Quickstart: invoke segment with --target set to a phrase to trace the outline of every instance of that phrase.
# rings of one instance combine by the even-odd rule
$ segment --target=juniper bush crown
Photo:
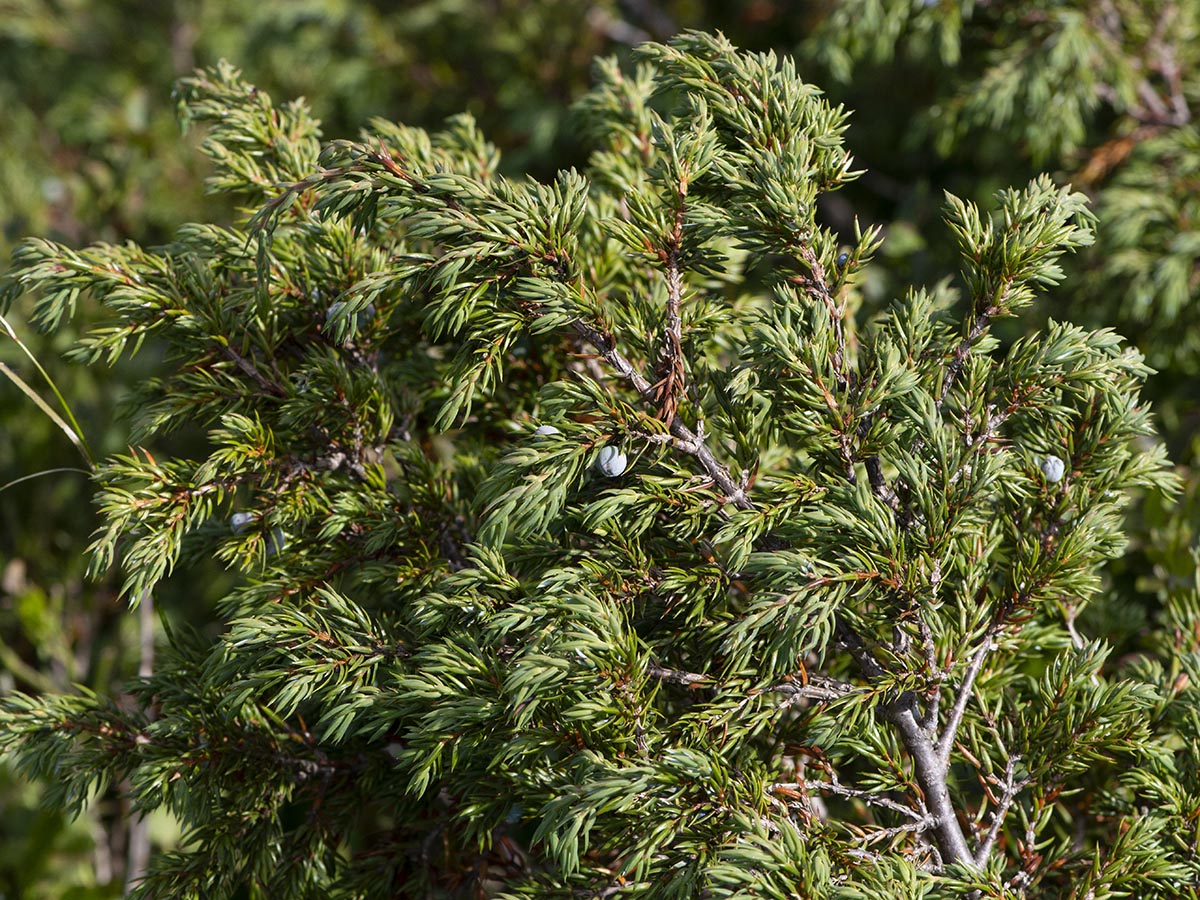
[[[212,191],[241,198],[238,226],[183,225],[167,247],[97,245],[79,250],[32,238],[16,250],[5,297],[36,294],[35,322],[53,329],[86,293],[108,312],[73,352],[87,363],[111,362],[153,343],[173,364],[129,403],[132,449],[95,469],[103,523],[90,552],[96,574],[120,563],[124,594],[135,603],[188,559],[210,556],[243,576],[220,606],[225,629],[214,641],[175,627],[156,671],[131,685],[132,703],[90,693],[7,696],[0,711],[3,746],[73,812],[103,788],[121,784],[140,810],[168,809],[186,828],[183,845],[156,854],[137,897],[645,896],[650,897],[1170,897],[1195,888],[1200,724],[1180,645],[1118,668],[1077,622],[1123,544],[1121,512],[1134,490],[1173,486],[1139,391],[1150,370],[1116,334],[1054,321],[1036,335],[1002,344],[991,329],[1061,281],[1060,257],[1093,241],[1086,199],[1044,177],[998,194],[994,211],[946,195],[944,239],[961,250],[960,276],[872,308],[857,289],[882,241],[877,227],[836,234],[819,219],[819,200],[858,177],[843,137],[848,120],[784,58],[739,52],[722,37],[693,33],[641,48],[632,71],[602,59],[574,115],[595,149],[587,167],[544,183],[498,175],[498,154],[465,115],[433,133],[377,119],[355,140],[323,143],[303,102],[277,105],[224,64],[178,85],[182,121],[204,127]],[[190,460],[152,449],[185,421],[207,427],[208,456]],[[1200,617],[1183,601],[1163,613],[1186,633]]]

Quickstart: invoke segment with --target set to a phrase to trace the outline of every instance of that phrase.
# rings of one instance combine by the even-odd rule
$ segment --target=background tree
[[[774,55],[741,54],[723,39],[694,34],[643,49],[637,70],[602,62],[577,119],[595,148],[588,167],[544,183],[498,175],[498,154],[466,117],[435,133],[376,120],[360,141],[320,143],[304,104],[278,107],[226,65],[183,82],[185,119],[211,123],[204,145],[217,191],[238,194],[245,208],[233,225],[186,225],[164,249],[26,241],[16,252],[8,296],[35,289],[39,324],[55,327],[87,292],[109,317],[81,340],[78,354],[97,362],[157,340],[172,365],[132,403],[135,447],[97,466],[103,524],[92,553],[99,571],[121,554],[126,597],[145,598],[181,559],[216,558],[244,576],[217,606],[225,630],[215,639],[176,628],[159,669],[131,686],[132,704],[80,694],[11,695],[3,719],[16,760],[48,781],[53,801],[77,811],[101,784],[125,782],[138,809],[169,808],[188,828],[183,849],[156,856],[141,896],[381,896],[478,890],[542,896],[583,892],[679,896],[902,895],[1173,896],[1196,881],[1193,690],[1186,675],[1197,635],[1195,595],[1169,594],[1155,652],[1121,665],[1077,623],[1104,561],[1119,553],[1128,490],[1171,486],[1139,391],[1148,367],[1113,334],[1052,322],[1030,338],[1001,343],[991,331],[1065,277],[1059,260],[1093,241],[1086,199],[1043,178],[998,195],[995,215],[950,195],[945,215],[962,260],[961,288],[911,289],[879,311],[856,288],[880,246],[878,230],[854,228],[851,241],[817,222],[818,202],[858,176],[842,139],[846,117]],[[144,450],[189,420],[208,432],[203,458]]]

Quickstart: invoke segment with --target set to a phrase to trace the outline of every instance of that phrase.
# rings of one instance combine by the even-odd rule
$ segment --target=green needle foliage
[[[722,38],[696,33],[642,48],[633,72],[604,61],[575,115],[594,150],[589,166],[542,183],[499,176],[497,153],[465,115],[435,133],[375,120],[357,141],[325,144],[302,102],[278,106],[223,65],[179,85],[184,122],[204,123],[214,191],[238,196],[244,210],[234,228],[187,224],[166,247],[96,245],[82,251],[31,239],[16,250],[7,296],[34,291],[38,324],[55,327],[86,293],[110,314],[75,350],[90,364],[155,344],[173,364],[130,404],[135,447],[96,466],[103,523],[91,551],[96,572],[119,562],[131,602],[193,559],[215,558],[244,576],[220,606],[225,628],[214,641],[176,628],[156,670],[119,699],[88,694],[7,697],[0,709],[3,746],[72,813],[107,785],[124,785],[138,810],[169,809],[186,828],[182,847],[158,852],[135,894],[141,898],[462,896],[839,897],[1195,897],[1200,604],[1193,584],[1173,593],[1159,652],[1118,670],[1075,621],[1124,545],[1122,511],[1133,492],[1174,487],[1139,392],[1150,369],[1116,334],[1058,323],[1005,347],[990,330],[1063,280],[1062,257],[1094,241],[1085,198],[1042,178],[999,194],[993,210],[947,195],[943,239],[959,246],[962,289],[914,287],[873,318],[860,313],[856,279],[881,244],[873,227],[840,238],[817,220],[818,200],[858,177],[842,136],[848,117],[774,54],[742,54]],[[184,422],[207,428],[207,457],[158,459],[150,446]]]

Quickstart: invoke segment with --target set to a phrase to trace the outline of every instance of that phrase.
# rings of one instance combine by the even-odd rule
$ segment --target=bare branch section
[[[885,717],[895,726],[903,744],[913,762],[914,773],[929,813],[929,829],[942,859],[945,864],[963,863],[974,866],[976,857],[971,851],[950,797],[948,784],[949,768],[948,759],[943,759],[939,745],[931,736],[932,721],[920,714],[917,695],[911,691],[906,691],[884,708]],[[858,634],[844,622],[838,621],[837,638],[840,645],[849,652],[868,681],[882,677],[885,671]],[[965,684],[958,697],[964,709],[971,693],[969,684]],[[992,637],[990,631],[984,646],[990,646]],[[975,672],[983,661],[981,654]],[[962,711],[956,715],[961,720]]]
[[[830,701],[844,697],[855,690],[854,686],[827,676],[816,674],[804,674],[781,681],[764,692],[779,694],[786,698],[785,706],[802,699],[810,699],[820,701]],[[691,688],[719,686],[717,679],[709,675],[667,668],[651,662],[646,669],[647,674],[663,682]]]
[[[709,683],[713,680],[707,675],[666,668],[651,662],[647,667],[647,674],[661,681],[691,688],[694,686]]]
[[[873,493],[894,511],[899,511],[900,507],[899,498],[895,491],[890,487],[882,470],[882,465],[878,456],[871,456],[865,460],[865,466]]]
[[[905,692],[887,708],[887,718],[895,725],[912,760],[917,781],[924,795],[925,803],[930,813],[933,836],[944,863],[975,865],[975,856],[970,850],[949,794],[948,783],[948,766],[941,760],[936,748],[921,723],[917,711],[917,697],[911,692]]]

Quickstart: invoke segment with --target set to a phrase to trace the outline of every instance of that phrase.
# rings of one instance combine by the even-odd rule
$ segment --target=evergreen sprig
[[[990,328],[1063,280],[1059,258],[1090,243],[1094,221],[1082,197],[1043,178],[999,194],[994,215],[949,195],[946,220],[962,254],[964,301],[916,287],[873,320],[859,320],[856,280],[881,242],[877,228],[837,234],[819,220],[818,200],[858,176],[842,138],[847,119],[784,59],[740,52],[722,37],[692,33],[642,50],[633,76],[608,61],[576,113],[598,148],[588,167],[545,184],[498,175],[496,153],[464,116],[436,134],[374,121],[359,140],[316,147],[316,126],[300,103],[280,108],[224,65],[183,82],[184,121],[213,122],[202,149],[216,163],[213,190],[239,192],[250,206],[233,230],[188,225],[163,249],[97,246],[82,252],[35,240],[17,250],[6,296],[35,291],[38,321],[53,327],[87,291],[112,317],[81,344],[91,362],[158,341],[178,367],[138,396],[135,449],[98,467],[103,524],[92,550],[97,571],[121,558],[127,597],[139,598],[191,553],[212,555],[242,573],[215,642],[177,633],[159,670],[132,686],[132,707],[92,695],[7,698],[0,710],[6,745],[28,772],[62,779],[56,801],[75,811],[104,783],[126,783],[140,809],[169,808],[187,828],[183,847],[158,855],[138,897],[378,897],[484,891],[510,896],[1110,896],[1130,891],[1165,897],[1200,872],[1191,835],[1199,796],[1178,738],[1197,728],[1165,668],[1116,675],[1075,620],[1122,546],[1121,512],[1133,491],[1173,487],[1139,391],[1149,368],[1112,333],[1057,324],[1006,346]],[[186,418],[208,430],[209,457],[158,461],[146,447]],[[1194,636],[1168,653],[1174,676],[1193,663]]]

